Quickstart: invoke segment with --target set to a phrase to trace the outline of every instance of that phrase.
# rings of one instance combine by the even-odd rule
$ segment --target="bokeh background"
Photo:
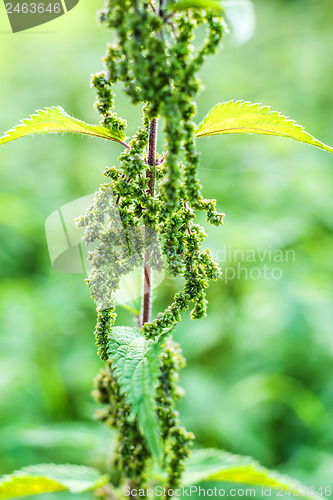
[[[226,213],[224,228],[207,228],[207,242],[220,264],[235,279],[224,278],[212,285],[208,293],[210,303],[208,317],[193,323],[186,314],[175,335],[189,361],[180,378],[187,395],[178,406],[182,423],[196,434],[196,446],[209,446],[255,457],[262,463],[315,486],[332,484],[333,453],[333,307],[333,157],[329,153],[282,138],[229,135],[197,140],[202,154],[200,175],[205,196],[216,198],[220,209]],[[32,463],[49,462],[71,462],[104,467],[112,445],[112,434],[92,419],[96,406],[90,395],[94,377],[102,365],[96,354],[93,336],[95,313],[83,275],[59,273],[51,267],[44,229],[45,220],[54,210],[97,189],[105,166],[115,164],[121,149],[119,145],[77,136],[37,136],[8,144],[0,149],[0,474]],[[311,134],[333,145],[333,4],[331,0],[255,0],[256,30],[249,43],[239,46],[226,37],[223,51],[206,62],[201,77],[204,87],[198,102],[198,123],[215,103],[237,98],[268,104],[304,125]],[[1,3],[0,8],[0,131],[5,131],[38,108],[60,104],[68,113],[92,123],[99,119],[93,107],[95,95],[89,85],[90,73],[102,70],[101,58],[111,35],[95,23],[95,12],[103,3],[83,0],[70,13],[44,26],[13,35]],[[130,122],[126,133],[134,132],[140,120],[140,109],[133,109],[118,86],[116,111]],[[178,285],[168,278],[156,290],[154,312],[166,306]],[[129,314],[119,307],[120,321],[131,324]],[[248,251],[256,255],[254,263],[245,260]],[[271,261],[279,250],[282,262]],[[243,268],[238,277],[238,264]]]

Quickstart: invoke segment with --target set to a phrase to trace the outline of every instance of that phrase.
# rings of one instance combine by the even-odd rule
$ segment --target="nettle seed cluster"
[[[209,224],[218,225],[223,224],[223,214],[217,213],[215,200],[204,199],[197,176],[199,157],[195,143],[193,118],[196,112],[194,99],[200,88],[196,75],[206,57],[216,51],[224,31],[222,13],[192,8],[186,10],[177,4],[164,5],[163,1],[127,0],[107,0],[104,8],[99,14],[99,20],[115,33],[115,42],[109,46],[104,60],[105,70],[91,79],[97,93],[96,107],[104,126],[125,131],[126,123],[114,113],[113,84],[120,81],[133,104],[143,104],[143,123],[119,157],[119,167],[108,167],[103,174],[110,180],[97,190],[94,202],[78,221],[78,225],[85,228],[84,238],[87,244],[95,245],[88,257],[93,268],[88,280],[92,295],[97,304],[98,319],[95,334],[100,357],[104,360],[108,359],[108,336],[116,319],[115,305],[113,295],[122,276],[143,265],[144,256],[149,257],[146,263],[153,270],[165,269],[171,276],[181,276],[184,281],[183,289],[176,293],[171,304],[153,319],[138,324],[147,339],[157,339],[180,321],[182,313],[191,307],[191,319],[201,319],[206,312],[205,292],[210,280],[216,280],[220,275],[220,269],[213,261],[209,250],[200,250],[205,236],[204,229],[194,222],[196,211],[205,211]],[[150,455],[135,421],[130,418],[131,411],[120,392],[111,362],[107,361],[106,367],[96,379],[95,399],[106,406],[99,414],[99,418],[119,430],[119,438],[113,463],[121,478],[141,486],[146,482]],[[193,436],[179,425],[175,404],[181,393],[177,385],[178,372],[185,362],[178,347],[170,338],[165,344],[161,358],[162,365],[156,400],[164,450],[164,467],[167,485],[174,488],[179,482],[188,448]],[[158,155],[151,143],[156,140],[158,117],[164,121],[165,153]],[[207,35],[201,47],[195,49],[192,43],[197,32],[201,34],[204,28]]]

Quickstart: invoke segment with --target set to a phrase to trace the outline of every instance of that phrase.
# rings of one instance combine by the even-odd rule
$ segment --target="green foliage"
[[[196,75],[208,56],[216,52],[224,32],[223,19],[219,12],[194,11],[190,9],[183,13],[171,13],[166,17],[163,6],[156,1],[149,3],[143,2],[139,4],[133,1],[127,3],[123,0],[106,1],[104,9],[100,12],[100,21],[115,32],[117,36],[114,43],[108,47],[105,62],[104,80],[110,85],[121,81],[125,92],[130,98],[133,104],[147,103],[147,115],[149,119],[164,118],[165,147],[168,153],[165,159],[159,185],[159,197],[161,204],[155,204],[160,213],[160,229],[163,234],[170,253],[176,252],[174,237],[169,226],[172,215],[178,212],[184,197],[190,201],[193,208],[207,212],[209,218],[217,224],[219,220],[213,201],[204,199],[200,192],[200,186],[197,177],[198,156],[193,135],[195,126],[193,120],[196,110],[193,99],[199,90],[200,86]],[[202,44],[197,49],[192,43],[197,35],[199,26],[205,28],[207,35]],[[186,152],[184,160],[181,164],[182,151]],[[154,228],[156,224],[151,220],[149,225]]]
[[[271,487],[274,489],[279,489],[280,492],[288,490],[291,495],[300,496],[301,498],[314,499],[318,500],[323,497],[317,496],[314,492],[300,483],[278,473],[265,468],[252,458],[235,455],[223,451],[211,449],[205,449],[203,450],[194,450],[187,461],[183,481],[183,485],[192,485],[204,481],[210,481],[228,483],[239,483],[261,487]]]
[[[116,43],[108,49],[103,73],[94,76],[92,82],[97,92],[96,107],[101,117],[103,134],[107,129],[115,141],[114,130],[123,130],[124,122],[111,112],[113,101],[112,85],[120,80],[133,103],[145,102],[142,125],[120,157],[120,168],[108,167],[104,173],[111,181],[101,186],[93,204],[78,223],[85,228],[85,243],[99,242],[89,256],[93,269],[88,281],[94,298],[98,305],[98,320],[95,333],[100,356],[104,359],[108,350],[111,358],[96,381],[97,400],[107,406],[99,418],[118,430],[119,438],[113,462],[122,480],[145,484],[148,475],[147,458],[163,456],[168,484],[174,487],[179,484],[191,437],[179,424],[174,406],[178,396],[175,379],[182,364],[174,350],[161,345],[164,333],[180,321],[180,315],[193,303],[192,320],[206,316],[206,289],[210,280],[216,280],[220,275],[219,267],[214,263],[210,250],[200,250],[206,233],[193,221],[199,211],[205,212],[208,222],[214,225],[222,224],[223,214],[216,211],[216,201],[203,198],[197,176],[198,154],[195,147],[193,118],[195,113],[193,98],[200,88],[195,75],[208,55],[216,51],[224,30],[222,16],[214,16],[207,2],[205,12],[185,12],[164,16],[163,5],[120,1],[107,3],[99,19],[117,32]],[[145,262],[143,271],[163,265],[161,256],[147,228],[152,228],[163,240],[162,252],[170,275],[184,278],[184,289],[176,292],[173,302],[153,319],[148,315],[145,321],[139,317],[138,330],[123,327],[111,329],[116,317],[112,294],[119,284],[119,275],[129,272],[135,264]],[[266,108],[239,102],[225,103],[226,109],[221,113],[214,108],[197,130],[196,136],[232,133],[230,122],[242,133],[261,133],[287,136],[332,151],[330,147],[315,140],[300,127]],[[257,477],[269,484],[279,481],[268,472],[243,458],[228,460],[223,453],[204,479],[250,481]],[[159,116],[165,119],[166,155],[153,155],[153,124]],[[207,26],[207,38],[200,49],[191,46],[196,28]],[[135,241],[135,253],[121,254],[133,236]],[[146,441],[142,441],[136,427],[136,418]],[[143,237],[140,231],[131,232],[142,225],[146,227]],[[116,253],[113,248],[118,245],[122,251]],[[192,10],[201,3],[192,2]],[[115,223],[114,216],[118,210],[119,216]],[[159,430],[156,412],[161,423]],[[150,453],[144,448],[147,443]],[[159,356],[164,359],[160,365]]]
[[[109,128],[98,125],[90,125],[69,115],[60,107],[51,107],[44,110],[39,110],[27,119],[22,120],[22,123],[7,132],[0,139],[0,145],[4,144],[10,141],[29,135],[49,133],[75,133],[98,137],[122,143],[125,139],[125,134],[122,127],[116,126]]]
[[[293,139],[307,144],[312,145],[333,153],[333,148],[319,141],[306,132],[302,126],[298,125],[292,120],[284,116],[277,112],[271,111],[269,107],[242,101],[229,101],[215,105],[199,125],[195,132],[196,137],[200,137],[212,135],[235,133],[243,133],[280,136]]]
[[[26,467],[10,475],[4,476],[0,479],[0,499],[3,500],[10,498],[22,496],[27,496],[39,493],[47,493],[61,491],[68,491],[72,493],[81,493],[93,490],[107,482],[108,478],[101,475],[99,471],[89,467],[72,465],[41,464],[33,466]]]
[[[176,2],[169,2],[167,8],[171,11],[175,12],[183,10],[194,9],[203,9],[208,11],[210,10],[221,11],[222,7],[220,3],[216,1],[212,0],[180,0]]]
[[[110,358],[113,362],[113,367],[118,380],[121,393],[125,395],[126,402],[131,408],[133,416],[137,417],[139,426],[146,440],[149,449],[153,457],[159,459],[161,458],[161,449],[159,425],[156,413],[156,387],[160,374],[160,369],[161,363],[158,357],[166,337],[162,335],[158,341],[147,340],[140,331],[127,327],[113,327],[110,334],[110,340],[108,346],[108,351]]]

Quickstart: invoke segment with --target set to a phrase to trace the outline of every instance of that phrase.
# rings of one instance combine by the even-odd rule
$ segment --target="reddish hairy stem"
[[[158,122],[157,118],[153,118],[150,123],[149,136],[148,153],[148,157],[147,161],[149,166],[154,166],[156,163],[156,158],[157,136],[157,126]],[[149,194],[154,194],[154,191]],[[153,188],[154,190],[154,185]]]
[[[129,145],[125,142],[120,142],[120,144],[124,146],[126,149],[130,150],[131,149]]]
[[[149,248],[146,248],[145,253],[143,269],[143,293],[142,291],[143,298],[142,303],[141,326],[145,323],[151,321],[152,299],[152,271],[150,265],[149,267],[150,253]],[[148,178],[148,193],[152,196],[154,196],[155,188],[155,172],[154,167],[156,163],[157,126],[158,120],[156,118],[151,120],[150,125],[149,133],[148,156],[147,160],[148,166],[146,173],[146,177]]]

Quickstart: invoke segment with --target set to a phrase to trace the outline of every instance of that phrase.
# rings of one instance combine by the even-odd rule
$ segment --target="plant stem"
[[[160,17],[164,18],[164,0],[159,0],[159,13]]]
[[[150,125],[149,135],[148,154],[148,165],[153,167],[156,163],[156,156],[157,134],[157,128],[158,120],[159,119],[155,118],[151,120]],[[154,194],[154,192],[153,192],[149,194]],[[154,190],[154,185],[153,188]]]
[[[149,248],[145,248],[145,253],[143,269],[143,290],[142,313],[141,326],[145,323],[151,321],[152,299],[152,271],[149,262],[151,256],[150,253]],[[154,196],[155,188],[155,172],[156,156],[157,134],[157,125],[158,121],[155,117],[150,123],[149,133],[148,156],[147,160],[148,166],[146,173],[146,177],[148,178],[148,191],[149,195]]]

